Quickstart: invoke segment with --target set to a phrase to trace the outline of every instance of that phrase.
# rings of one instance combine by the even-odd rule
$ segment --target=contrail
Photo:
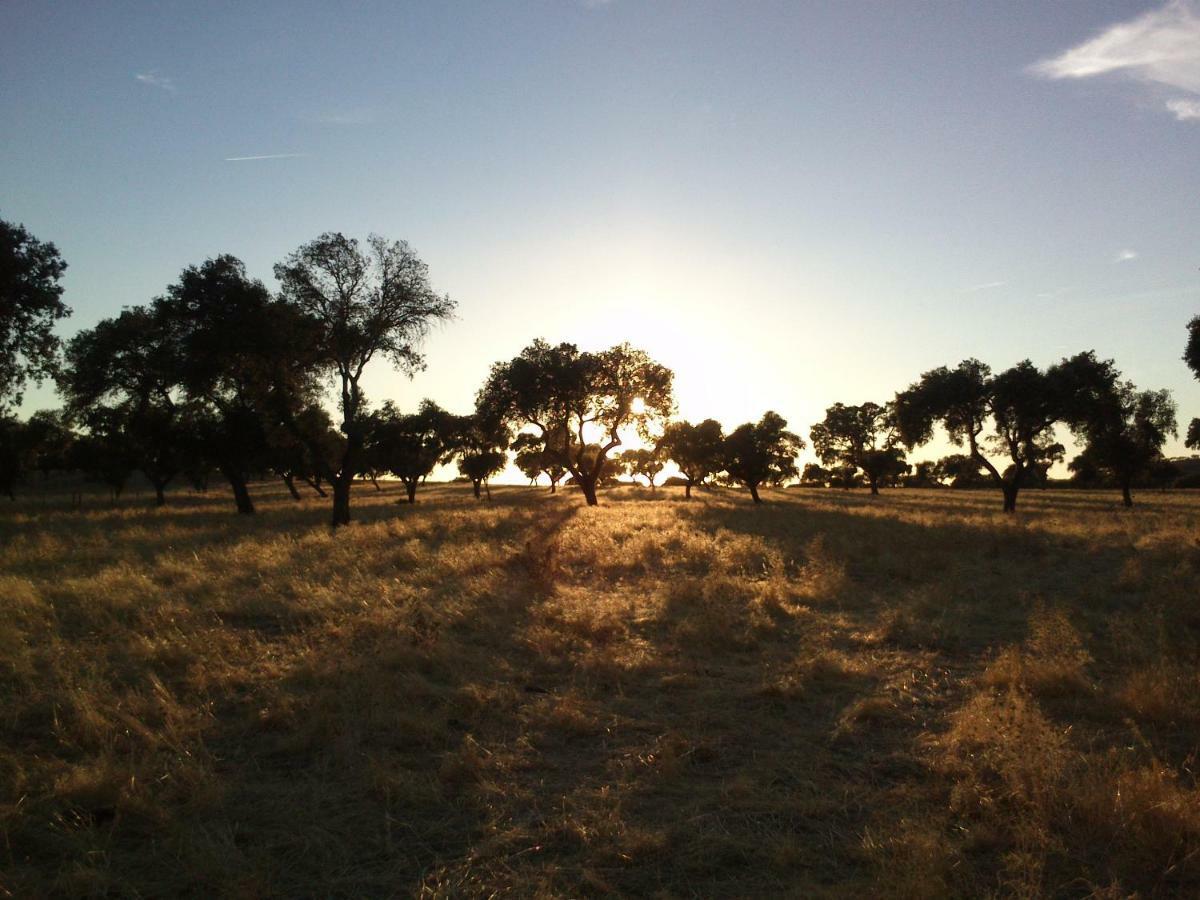
[[[283,154],[273,154],[233,157],[225,158],[225,161],[243,161],[290,158],[295,158],[307,156],[309,154],[301,153],[285,153]]]

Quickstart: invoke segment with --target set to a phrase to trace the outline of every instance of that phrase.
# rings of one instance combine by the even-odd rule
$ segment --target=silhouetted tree
[[[800,477],[800,484],[807,487],[826,487],[830,481],[831,473],[827,469],[816,463],[806,463],[802,471]]]
[[[8,496],[10,500],[15,500],[15,489],[22,477],[24,465],[24,425],[14,416],[0,413],[0,491]]]
[[[107,482],[117,496],[123,483],[117,475],[126,464],[141,469],[154,487],[157,505],[165,504],[165,488],[185,463],[181,419],[185,410],[178,391],[182,350],[175,341],[175,322],[155,309],[137,305],[76,334],[67,344],[66,363],[58,375],[59,388],[66,399],[69,415],[83,424],[103,429],[97,439],[104,448],[106,463],[90,474]],[[195,447],[210,447],[209,435],[195,441]]]
[[[933,471],[940,483],[948,483],[950,487],[958,489],[965,488],[983,487],[988,483],[982,465],[973,457],[963,454],[951,454],[938,460],[934,465]]]
[[[1200,316],[1196,316],[1189,322],[1188,329],[1189,335],[1183,358],[1198,380],[1200,380]],[[1200,449],[1200,418],[1194,418],[1189,425],[1186,438],[1186,446],[1191,449]]]
[[[943,486],[937,472],[937,463],[929,460],[918,462],[913,469],[912,473],[904,477],[903,483],[906,487],[915,488],[935,488]]]
[[[20,403],[26,383],[31,379],[38,383],[55,374],[61,342],[52,330],[56,322],[70,315],[70,310],[61,299],[63,289],[58,283],[67,267],[54,244],[39,241],[22,226],[0,220],[0,412]]]
[[[1133,506],[1131,489],[1136,480],[1147,474],[1154,463],[1162,459],[1162,449],[1168,437],[1177,434],[1176,407],[1168,391],[1138,391],[1131,382],[1124,381],[1112,360],[1099,361],[1091,351],[1064,361],[1058,369],[1065,400],[1065,419],[1075,435],[1086,444],[1082,454],[1095,467],[1110,474],[1121,490],[1124,506]]]
[[[550,482],[550,492],[555,494],[557,483],[567,474],[565,467],[561,464],[559,454],[547,451],[543,437],[527,432],[518,434],[511,447],[515,454],[514,463],[530,480],[531,485],[535,483],[541,474],[545,474]]]
[[[71,447],[77,436],[61,411],[39,410],[31,415],[23,427],[23,444],[26,457],[25,464],[29,469],[39,472],[44,480],[53,472],[69,471],[71,463]]]
[[[646,353],[624,344],[596,353],[579,351],[575,345],[565,343],[554,346],[538,339],[508,363],[496,363],[479,395],[476,407],[516,427],[532,425],[544,439],[546,450],[554,454],[584,492],[587,505],[597,505],[596,484],[602,480],[610,452],[621,444],[620,430],[631,427],[645,440],[652,440],[650,425],[669,416],[673,408],[672,371],[650,359]],[[588,452],[591,431],[600,435],[594,455]]]
[[[85,422],[87,431],[72,444],[72,467],[82,472],[87,480],[102,482],[109,488],[114,501],[119,499],[138,462],[125,430],[128,411],[123,408],[96,406],[87,411]]]
[[[904,464],[903,458],[896,447],[897,440],[888,408],[868,401],[860,406],[848,406],[838,403],[828,408],[822,422],[813,425],[810,434],[814,451],[825,465],[841,464],[861,469],[870,487],[872,496],[878,495],[879,483],[899,474]]]
[[[620,459],[628,473],[635,477],[640,476],[645,478],[652,491],[656,488],[655,479],[665,466],[664,458],[659,446],[649,448],[640,448],[627,450],[620,454]]]
[[[748,488],[755,503],[762,502],[757,488],[764,483],[777,485],[797,475],[796,457],[805,446],[805,442],[797,435],[786,430],[787,421],[774,411],[767,411],[758,423],[746,423],[734,430],[725,440],[723,468],[734,482],[742,484]]]
[[[337,383],[342,432],[347,440],[339,460],[325,473],[333,488],[333,527],[349,524],[351,488],[366,435],[367,413],[361,380],[368,363],[381,356],[409,376],[425,366],[418,347],[434,323],[450,319],[455,305],[447,296],[436,293],[429,283],[427,267],[405,241],[389,241],[371,234],[365,247],[339,233],[326,233],[300,248],[274,268],[284,299],[313,323],[317,332],[312,356],[317,372],[332,376]]]
[[[415,414],[401,414],[389,400],[377,414],[373,434],[376,445],[375,451],[391,473],[401,479],[406,489],[408,503],[414,503],[418,485],[442,462],[454,452],[459,438],[457,419],[432,401],[424,400]]]
[[[723,467],[725,437],[720,423],[711,418],[694,425],[687,421],[669,423],[665,428],[663,436],[659,443],[662,453],[678,467],[685,482],[685,498],[690,499],[692,487],[703,483]]]
[[[935,425],[941,424],[954,444],[967,446],[970,457],[980,465],[1003,494],[1004,511],[1015,512],[1018,493],[1028,471],[1044,459],[1053,445],[1053,426],[1062,417],[1061,399],[1054,372],[1042,372],[1027,360],[995,376],[987,365],[971,358],[952,369],[942,367],[925,373],[920,380],[896,396],[894,407],[898,434],[904,444],[911,449],[931,441]],[[982,450],[985,441],[1012,460],[1007,479]],[[994,434],[985,439],[984,432],[990,424]]]
[[[459,417],[452,427],[455,433],[453,438],[454,446],[453,452],[458,457],[458,471],[472,482],[475,499],[481,498],[481,485],[486,489],[489,502],[491,498],[488,482],[491,477],[504,469],[507,463],[506,451],[509,443],[509,430],[502,422],[483,413]]]

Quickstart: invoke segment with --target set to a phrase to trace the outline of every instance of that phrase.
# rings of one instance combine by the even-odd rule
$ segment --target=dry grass
[[[0,896],[532,896],[1200,896],[1200,543],[1200,496],[1148,494],[1129,512],[1104,493],[1029,493],[1018,516],[1004,518],[993,495],[894,490],[873,501],[860,492],[776,491],[757,509],[738,493],[616,489],[591,510],[576,496],[502,487],[490,505],[454,485],[425,490],[417,507],[397,506],[398,490],[356,492],[357,523],[334,537],[322,502],[295,503],[271,487],[252,521],[231,516],[226,498],[178,495],[165,510],[91,500],[80,514],[51,495],[0,508]]]

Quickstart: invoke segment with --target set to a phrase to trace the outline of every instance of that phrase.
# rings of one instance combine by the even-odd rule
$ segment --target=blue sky
[[[1188,318],[1200,312],[1200,3],[738,3],[545,0],[533,3],[50,3],[7,0],[0,9],[0,215],[57,244],[70,265],[65,296],[75,311],[64,335],[160,293],[184,266],[230,252],[271,285],[271,264],[326,229],[407,239],[430,265],[433,282],[459,302],[459,318],[428,341],[429,370],[411,382],[380,368],[371,375],[370,394],[412,408],[424,395],[466,411],[491,362],[511,357],[536,335],[596,349],[629,338],[675,369],[681,416],[739,423],[774,407],[804,433],[831,402],[885,401],[927,369],[974,355],[1001,369],[1027,356],[1042,366],[1084,348],[1114,359],[1139,386],[1172,388],[1184,422],[1200,412],[1200,387],[1180,360]],[[52,391],[31,391],[27,408],[55,404]]]

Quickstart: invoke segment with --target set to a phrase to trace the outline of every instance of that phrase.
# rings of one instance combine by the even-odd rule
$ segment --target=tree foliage
[[[52,330],[56,322],[70,315],[70,310],[62,300],[63,288],[59,283],[67,267],[53,243],[39,241],[22,226],[0,220],[0,412],[21,402],[25,386],[30,379],[39,383],[56,373],[61,343]]]
[[[339,233],[326,233],[297,249],[274,269],[285,301],[313,325],[313,338],[309,348],[314,372],[334,378],[341,417],[340,429],[347,440],[340,457],[327,473],[334,494],[332,520],[334,527],[350,522],[350,489],[366,438],[368,411],[360,379],[371,361],[382,358],[409,376],[425,366],[419,346],[435,323],[451,318],[455,305],[448,297],[437,293],[429,283],[427,267],[405,241],[390,241],[372,234],[364,245]]]
[[[755,503],[762,502],[757,489],[763,484],[777,485],[797,476],[796,457],[806,444],[798,435],[786,430],[787,421],[777,413],[768,410],[758,423],[745,423],[733,431],[725,440],[723,467],[732,481],[747,486]]]
[[[896,445],[898,438],[893,427],[891,413],[887,407],[868,402],[857,407],[837,403],[827,409],[824,420],[812,426],[810,433],[814,451],[826,466],[841,464],[861,470],[870,487],[872,495],[877,495],[880,484],[894,479],[908,469]]]
[[[662,453],[678,467],[685,481],[685,497],[690,499],[692,487],[701,484],[723,468],[725,438],[721,424],[711,418],[694,425],[687,421],[668,423],[659,444]]]
[[[602,479],[610,451],[622,444],[621,429],[632,428],[646,441],[653,440],[652,426],[666,419],[673,410],[673,372],[626,343],[601,352],[584,352],[568,342],[554,346],[537,339],[509,362],[495,363],[477,399],[477,408],[514,427],[533,426],[543,439],[546,451],[554,455],[582,490],[589,506],[597,503],[596,486]]]

